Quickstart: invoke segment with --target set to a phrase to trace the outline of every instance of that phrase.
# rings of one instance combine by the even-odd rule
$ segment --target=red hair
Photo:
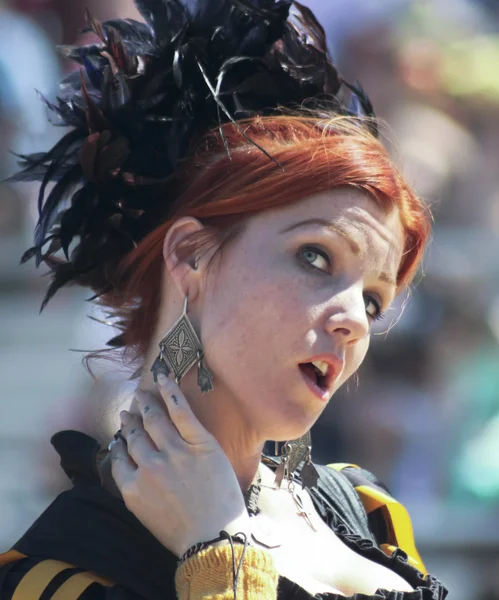
[[[157,321],[161,294],[162,253],[164,237],[174,221],[183,216],[193,216],[205,225],[205,233],[191,235],[184,246],[193,257],[205,245],[217,245],[217,252],[242,231],[246,219],[252,214],[289,205],[311,195],[342,187],[352,187],[369,193],[385,210],[398,207],[405,234],[405,246],[398,273],[398,291],[404,289],[411,281],[418,267],[430,229],[429,212],[421,200],[409,186],[393,163],[382,143],[364,127],[352,119],[341,117],[326,120],[320,116],[308,114],[260,117],[238,122],[239,126],[252,141],[263,147],[274,160],[248,141],[233,124],[224,125],[222,132],[214,130],[200,140],[178,170],[168,189],[173,196],[171,218],[154,229],[123,261],[121,282],[113,294],[102,297],[103,304],[113,307],[120,321],[123,334],[119,344],[133,350],[136,357],[142,356],[146,351]]]

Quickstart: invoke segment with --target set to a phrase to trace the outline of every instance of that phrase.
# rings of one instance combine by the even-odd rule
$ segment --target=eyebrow
[[[339,234],[346,240],[354,254],[358,256],[360,254],[361,250],[359,245],[347,232],[337,225],[325,219],[319,218],[311,218],[296,223],[283,229],[278,233],[283,234],[298,228],[310,225],[317,225],[322,227],[333,233]],[[397,281],[392,276],[385,272],[379,274],[379,279],[393,286],[397,287]]]

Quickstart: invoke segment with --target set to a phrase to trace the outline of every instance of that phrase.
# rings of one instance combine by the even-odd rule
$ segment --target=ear
[[[188,293],[191,302],[200,294],[206,265],[208,261],[207,256],[212,253],[206,253],[203,258],[195,262],[196,258],[193,254],[192,247],[189,243],[185,243],[190,235],[196,232],[206,230],[205,226],[198,220],[192,217],[181,217],[172,225],[165,236],[163,246],[163,258],[169,276],[174,283],[182,299]]]

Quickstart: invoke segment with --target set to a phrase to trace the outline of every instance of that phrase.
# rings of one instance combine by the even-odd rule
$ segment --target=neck
[[[207,395],[202,395],[197,385],[195,369],[192,369],[182,380],[180,387],[196,417],[207,430],[214,436],[229,460],[232,466],[242,490],[246,491],[255,479],[259,466],[264,443],[247,425],[242,415],[237,413],[236,408],[238,404],[232,397],[218,386]],[[138,388],[152,392],[158,397],[158,390],[150,373],[146,371],[141,378]],[[140,414],[137,403],[133,400],[129,410],[131,413]]]

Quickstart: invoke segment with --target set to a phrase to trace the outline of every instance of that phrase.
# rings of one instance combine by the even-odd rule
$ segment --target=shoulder
[[[64,600],[139,600],[138,596],[119,587],[112,581],[95,573],[62,561],[29,557],[15,551],[10,551],[0,555],[0,597],[4,600],[44,598],[48,600],[54,598],[64,598]]]
[[[369,528],[379,548],[389,556],[398,548],[402,549],[408,556],[408,560],[410,564],[426,575],[427,571],[416,547],[411,518],[405,506],[393,497],[386,485],[371,472],[355,464],[343,463],[333,463],[323,467],[328,471],[332,471],[344,477],[355,491],[365,511]]]

